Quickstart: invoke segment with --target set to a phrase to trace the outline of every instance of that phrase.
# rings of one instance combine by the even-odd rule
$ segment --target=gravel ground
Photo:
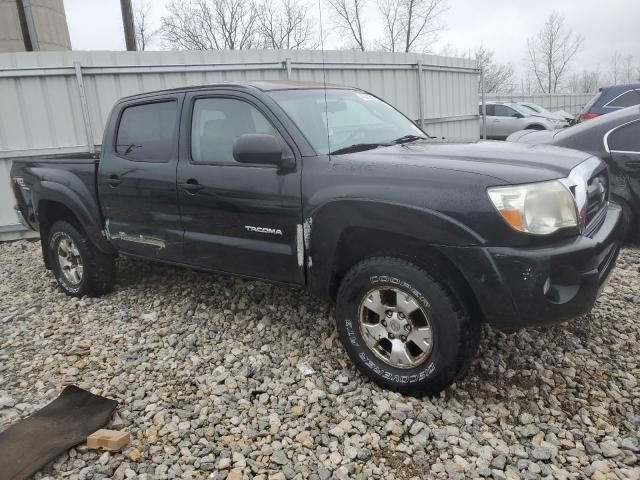
[[[43,268],[38,243],[24,241],[0,244],[0,430],[47,404],[67,384],[75,384],[120,401],[109,428],[129,430],[133,442],[120,454],[101,453],[80,446],[60,456],[35,478],[260,478],[264,479],[393,478],[640,478],[640,276],[640,249],[625,249],[609,286],[591,314],[564,325],[506,335],[485,327],[479,355],[466,378],[436,398],[416,399],[385,391],[364,379],[353,369],[332,329],[332,308],[304,294],[264,284],[139,262],[123,261],[117,291],[98,299],[69,299],[57,288],[50,273]]]

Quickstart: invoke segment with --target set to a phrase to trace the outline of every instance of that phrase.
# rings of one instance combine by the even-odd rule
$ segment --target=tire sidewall
[[[442,287],[418,268],[389,261],[377,261],[370,263],[341,287],[336,306],[336,328],[351,359],[358,367],[367,371],[374,381],[382,385],[401,390],[421,391],[431,384],[450,383],[445,379],[455,374],[457,368],[458,350],[461,341],[457,336],[458,327],[455,323],[455,313]],[[402,369],[393,367],[384,362],[371,351],[364,340],[359,326],[358,313],[360,304],[366,294],[373,289],[386,286],[401,289],[414,297],[429,317],[431,323],[433,338],[433,346],[430,355],[421,365],[410,369]]]
[[[47,244],[49,259],[56,281],[65,292],[71,296],[83,296],[86,289],[88,281],[89,255],[85,246],[78,234],[71,226],[64,223],[57,223],[52,228],[50,232]],[[77,247],[81,257],[83,266],[83,274],[81,282],[77,285],[72,284],[68,282],[62,272],[58,259],[57,251],[59,243],[65,238],[69,238]]]

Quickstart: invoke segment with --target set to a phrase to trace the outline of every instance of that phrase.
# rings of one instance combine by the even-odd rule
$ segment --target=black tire
[[[533,124],[526,127],[525,130],[545,130],[547,129],[543,126],[539,124]]]
[[[480,323],[471,317],[465,305],[449,286],[437,280],[421,268],[405,260],[389,257],[376,257],[359,262],[345,276],[340,285],[336,305],[336,322],[337,330],[350,358],[363,373],[380,386],[410,395],[430,395],[438,393],[465,374],[478,348],[480,336]],[[433,335],[429,355],[418,365],[411,368],[397,368],[379,358],[367,344],[361,329],[359,319],[360,306],[372,289],[388,287],[408,293],[414,298],[429,318]]]
[[[612,200],[620,205],[622,210],[622,224],[621,228],[622,232],[621,236],[623,243],[626,243],[634,241],[637,234],[634,227],[635,223],[633,213],[627,202],[619,198],[613,198]]]
[[[74,223],[66,221],[58,221],[51,226],[48,233],[46,244],[46,252],[55,277],[57,282],[66,294],[73,297],[92,296],[97,296],[111,291],[115,283],[116,275],[115,257],[103,253],[96,249],[87,237],[81,227]],[[60,244],[63,240],[70,241],[76,247],[82,264],[82,275],[78,282],[71,281],[63,272],[63,267],[58,253]]]

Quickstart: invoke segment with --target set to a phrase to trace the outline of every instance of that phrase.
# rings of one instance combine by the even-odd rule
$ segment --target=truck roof
[[[319,89],[323,88],[340,89],[355,89],[352,87],[329,83],[306,81],[280,80],[253,80],[255,81],[238,82],[228,81],[209,84],[198,85],[181,87],[151,91],[132,95],[124,97],[121,100],[160,94],[167,93],[176,93],[219,87],[231,87],[252,88],[263,91],[302,89]]]

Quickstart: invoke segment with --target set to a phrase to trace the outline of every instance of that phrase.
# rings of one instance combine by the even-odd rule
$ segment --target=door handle
[[[185,183],[181,183],[180,182],[179,187],[183,189],[188,193],[190,194],[194,194],[203,189],[205,187],[202,185],[200,185],[196,179],[189,179]]]
[[[118,175],[113,174],[108,178],[107,177],[106,181],[111,187],[115,187],[119,185],[122,181],[119,177]]]

